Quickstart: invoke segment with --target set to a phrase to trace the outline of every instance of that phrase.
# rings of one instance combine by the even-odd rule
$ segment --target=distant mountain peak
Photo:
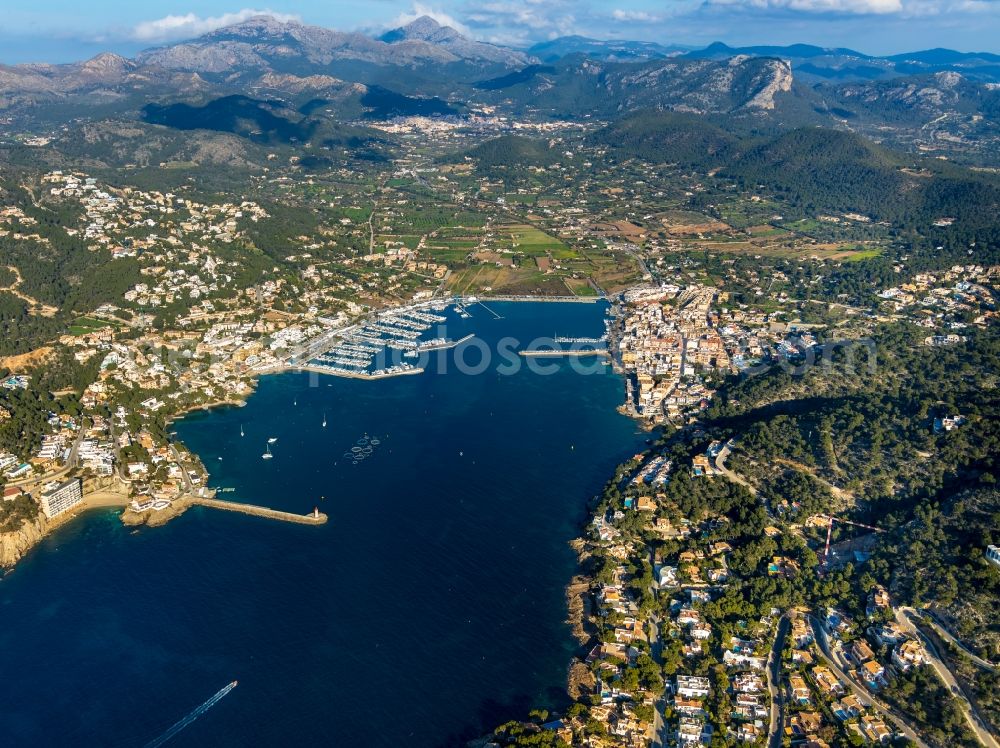
[[[263,14],[248,18],[240,22],[219,28],[206,34],[202,38],[209,39],[224,36],[269,36],[280,35],[287,32],[291,28],[301,28],[303,24],[290,20],[281,20],[270,15]]]
[[[109,52],[102,52],[87,60],[82,63],[83,67],[96,68],[120,68],[132,65],[131,61],[118,54]]]
[[[718,52],[723,53],[733,52],[734,48],[721,41],[714,41],[702,50],[702,52],[714,53]]]
[[[410,36],[422,36],[435,33],[445,27],[434,19],[429,16],[424,15],[407,24],[403,28]]]
[[[110,77],[121,76],[133,70],[137,67],[134,62],[114,53],[103,52],[79,64],[80,73],[91,76]]]
[[[416,40],[437,43],[459,40],[470,41],[452,27],[443,25],[429,16],[424,15],[401,27],[388,31],[380,37],[381,41],[388,43],[396,43],[402,41],[411,41]]]
[[[427,43],[446,50],[462,59],[475,59],[503,64],[509,67],[522,67],[535,61],[521,52],[468,38],[455,29],[425,15],[418,18],[403,26],[389,31],[379,37],[379,41],[392,45],[408,42]]]

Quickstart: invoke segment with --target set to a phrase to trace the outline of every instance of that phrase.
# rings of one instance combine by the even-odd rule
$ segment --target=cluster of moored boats
[[[402,350],[407,357],[413,357],[422,351],[445,346],[449,342],[442,338],[420,343],[419,337],[435,324],[445,323],[446,317],[431,311],[444,311],[448,306],[443,302],[437,302],[424,309],[403,309],[385,313],[344,334],[340,342],[326,353],[317,356],[309,362],[309,367],[323,369],[332,374],[351,376],[382,377],[415,372],[414,365],[404,363],[372,370],[376,358],[387,349]]]

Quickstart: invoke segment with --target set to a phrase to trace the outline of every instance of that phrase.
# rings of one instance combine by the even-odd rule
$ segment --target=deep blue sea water
[[[563,698],[567,662],[575,646],[566,623],[564,589],[576,566],[569,543],[586,519],[585,503],[645,438],[630,420],[614,411],[623,396],[621,380],[607,369],[581,376],[566,362],[544,362],[556,372],[466,375],[457,372],[450,352],[446,371],[372,382],[293,373],[264,377],[246,406],[195,414],[174,425],[180,438],[200,455],[212,473],[212,486],[235,488],[223,497],[305,513],[317,503],[331,518],[323,527],[300,526],[197,507],[164,527],[130,533],[110,510],[91,513],[51,536],[0,582],[0,746],[144,746],[235,678],[239,686],[169,742],[169,746],[449,746]],[[603,304],[489,304],[502,320],[476,305],[471,320],[450,319],[447,334],[455,339],[471,329],[491,346],[504,335],[526,341],[537,335],[601,335]],[[358,465],[343,455],[365,434],[382,442]],[[270,462],[259,459],[268,437],[277,437]]]

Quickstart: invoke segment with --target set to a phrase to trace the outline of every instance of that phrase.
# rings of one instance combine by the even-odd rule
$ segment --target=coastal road
[[[79,454],[79,449],[84,437],[84,430],[81,425],[77,432],[72,445],[70,451],[67,461],[67,467],[74,468],[77,466]]]
[[[834,659],[825,629],[816,618],[810,615],[810,621],[821,657],[834,674],[860,699],[865,703],[869,704],[885,718],[895,723],[902,734],[921,748],[929,748],[926,742],[921,739],[915,729],[910,726],[896,711],[880,700],[846,673]]]
[[[72,466],[67,465],[53,473],[46,474],[40,477],[33,477],[9,482],[5,484],[10,487],[19,487],[26,490],[35,486],[36,484],[40,486],[45,483],[60,479],[68,474],[72,470]]]
[[[767,682],[771,700],[768,748],[782,748],[782,733],[784,718],[784,701],[782,697],[780,681],[782,662],[781,657],[784,646],[784,641],[790,628],[790,622],[784,614],[779,620],[774,642],[770,652],[767,667]]]
[[[170,442],[169,447],[174,459],[180,468],[185,487],[185,492],[191,496],[195,496],[195,493],[193,485],[187,470],[183,468],[183,465],[180,454],[173,442]]]
[[[997,672],[997,667],[998,666],[976,655],[963,643],[952,634],[943,626],[939,624],[933,612],[928,611],[927,615],[920,615],[921,622],[927,624],[940,637],[958,649],[976,665],[991,672]]]
[[[79,446],[83,439],[83,430],[81,427],[74,438],[73,444],[70,449],[70,453],[64,466],[55,472],[38,477],[30,477],[22,480],[10,481],[6,485],[12,487],[19,487],[28,491],[37,486],[42,486],[47,483],[61,479],[71,473],[77,466]]]
[[[941,658],[934,644],[919,628],[912,620],[918,616],[913,608],[902,607],[894,610],[896,621],[913,636],[922,641],[925,647],[931,665],[939,677],[947,686],[956,699],[969,726],[976,735],[979,741],[988,748],[1000,748],[1000,745],[987,728],[987,724],[975,709],[951,671]]]

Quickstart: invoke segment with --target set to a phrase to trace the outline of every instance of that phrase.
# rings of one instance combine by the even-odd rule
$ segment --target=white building
[[[986,551],[986,556],[988,560],[989,560],[1000,567],[1000,547],[993,545],[989,545]]]
[[[677,696],[700,699],[708,696],[710,692],[710,685],[709,681],[706,677],[678,675],[676,678],[676,685],[675,692]]]
[[[71,479],[60,484],[54,484],[41,494],[41,507],[46,517],[51,519],[83,502],[82,485],[80,479]]]
[[[682,717],[679,721],[677,735],[677,740],[678,744],[683,746],[694,745],[701,743],[704,723],[699,720],[688,717]]]

